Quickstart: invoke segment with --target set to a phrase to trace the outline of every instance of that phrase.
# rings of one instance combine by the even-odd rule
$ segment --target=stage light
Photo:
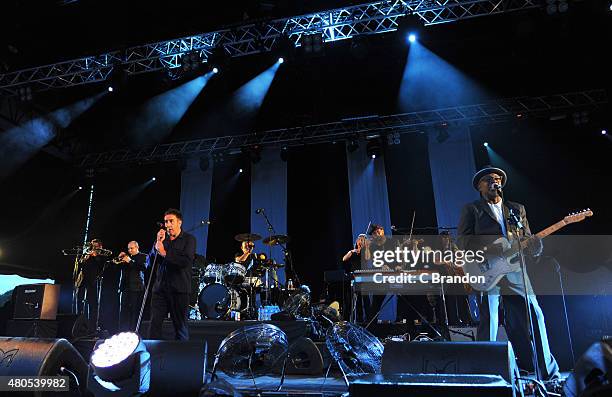
[[[84,187],[80,186],[79,185],[78,190],[82,190],[83,188]]]
[[[137,333],[129,332],[123,332],[114,335],[94,348],[91,357],[91,365],[96,375],[102,380],[108,382],[118,381],[129,378],[132,374],[132,369],[138,354],[147,350]]]
[[[243,173],[243,169],[241,167],[239,170],[239,173]]]
[[[367,156],[371,157],[373,159],[381,155],[381,143],[379,139],[377,138],[373,138],[375,139],[371,139],[367,142],[366,149]]]
[[[215,74],[219,73],[219,69],[216,67],[215,66],[212,70],[213,73]]]
[[[412,33],[410,35],[409,33],[408,40],[410,43],[414,43],[416,40],[416,35]]]
[[[152,181],[156,181],[156,177],[152,177],[151,180]]]
[[[279,59],[278,57],[278,63],[281,64],[284,62],[284,58],[280,57]]]
[[[607,134],[607,130],[606,129],[602,129],[601,132],[602,135],[606,135]]]
[[[348,142],[346,147],[349,153],[355,152],[359,147],[359,144],[357,140],[352,140]]]
[[[488,142],[485,142],[483,143],[484,147],[488,147],[489,146]]]
[[[107,90],[109,91],[107,92],[113,92],[113,90],[114,90],[112,86],[108,86]]]

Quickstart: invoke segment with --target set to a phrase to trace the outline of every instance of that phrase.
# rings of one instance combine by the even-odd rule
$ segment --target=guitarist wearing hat
[[[527,295],[531,312],[539,368],[544,380],[559,378],[559,366],[550,351],[543,313],[537,301],[528,277],[524,281],[522,270],[506,273],[491,289],[479,293],[478,300],[480,312],[480,321],[477,333],[477,339],[483,341],[496,341],[498,329],[498,313],[500,298],[503,299],[503,307],[507,334],[517,353],[521,352],[520,346],[528,346],[530,342],[529,327],[525,311],[525,295]],[[474,187],[480,194],[480,199],[465,205],[462,210],[458,228],[457,246],[463,250],[482,250],[485,246],[490,247],[492,242],[502,236],[506,237],[511,242],[517,239],[519,232],[516,227],[508,223],[508,219],[513,213],[523,226],[524,237],[531,236],[524,205],[513,202],[505,202],[500,193],[507,180],[507,175],[501,168],[487,167],[475,173],[472,183]],[[527,242],[524,251],[526,260],[541,255],[543,247],[541,239],[535,236]],[[531,357],[518,357],[523,365],[531,363]]]

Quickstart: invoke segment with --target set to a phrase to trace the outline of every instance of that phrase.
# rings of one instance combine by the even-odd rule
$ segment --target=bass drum
[[[242,289],[236,289],[231,287],[227,287],[221,284],[210,284],[203,288],[199,295],[198,302],[199,309],[202,319],[221,319],[228,318],[231,311],[237,311],[242,312],[247,310],[249,306],[249,300],[248,293]]]

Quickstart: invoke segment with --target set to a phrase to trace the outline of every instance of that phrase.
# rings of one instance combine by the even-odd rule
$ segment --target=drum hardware
[[[245,289],[214,283],[204,287],[200,293],[198,299],[198,305],[202,319],[226,319],[230,317],[231,312],[244,312],[248,310],[250,301],[249,294]]]
[[[235,236],[234,238],[236,241],[243,242],[248,241],[252,242],[257,241],[262,239],[262,236],[259,235],[254,233],[243,233]]]
[[[280,235],[272,235],[268,237],[267,237],[261,242],[266,245],[270,246],[279,245],[283,245],[289,242],[290,240],[288,236],[286,235],[278,234]]]
[[[224,265],[220,264],[216,264],[208,264],[205,269],[203,274],[202,281],[207,284],[219,283],[223,283],[224,279],[225,273]]]

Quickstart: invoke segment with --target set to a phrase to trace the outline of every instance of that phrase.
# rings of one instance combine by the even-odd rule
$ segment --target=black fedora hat
[[[478,184],[482,178],[486,175],[493,173],[499,175],[502,180],[501,184],[503,188],[506,184],[507,180],[507,175],[505,171],[499,168],[490,166],[486,166],[486,167],[478,171],[474,176],[472,182],[474,188],[478,191]]]

